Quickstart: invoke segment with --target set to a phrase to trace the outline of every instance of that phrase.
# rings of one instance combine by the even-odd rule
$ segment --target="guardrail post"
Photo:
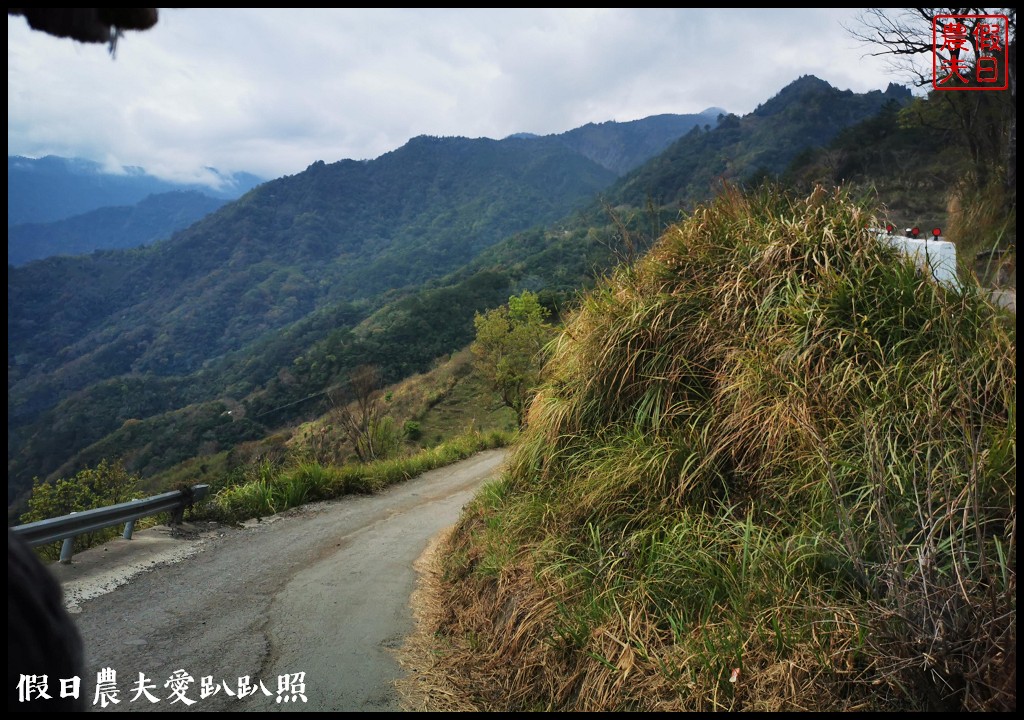
[[[127,540],[131,540],[132,539],[135,523],[136,521],[133,519],[127,522],[126,522],[123,534],[123,538]]]
[[[70,564],[73,551],[74,537],[67,537],[63,542],[59,561],[63,564]]]

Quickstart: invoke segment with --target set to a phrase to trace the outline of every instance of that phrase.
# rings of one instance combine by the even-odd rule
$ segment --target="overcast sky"
[[[8,154],[37,157],[49,154],[90,158],[112,166],[137,165],[167,179],[201,179],[204,165],[227,172],[248,171],[268,179],[301,171],[316,160],[376,158],[420,134],[502,138],[514,132],[557,133],[591,122],[624,121],[661,113],[695,113],[714,105],[739,114],[748,113],[800,75],[813,74],[844,90],[884,89],[896,77],[843,29],[860,14],[853,10],[525,9],[455,9],[271,10],[161,9],[159,23],[148,31],[126,33],[113,60],[105,45],[85,45],[30,30],[23,17],[8,17]]]

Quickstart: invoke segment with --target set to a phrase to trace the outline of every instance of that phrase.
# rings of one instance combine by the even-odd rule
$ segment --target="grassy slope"
[[[405,435],[400,454],[414,454],[473,432],[485,433],[514,431],[515,417],[512,410],[502,405],[499,397],[472,368],[472,360],[468,350],[464,350],[439,363],[428,372],[416,375],[383,389],[382,400],[385,414],[392,419],[395,429]],[[341,464],[354,458],[351,444],[331,425],[329,415],[324,415],[293,428],[286,428],[266,438],[240,444],[232,450],[201,455],[141,481],[147,491],[160,492],[180,484],[206,483],[219,487],[257,469],[267,459],[275,466],[311,461],[325,465]],[[410,422],[418,424],[417,437],[408,437],[405,426]],[[245,422],[243,418],[228,424]]]
[[[445,554],[448,583],[438,638],[441,663],[475,705],[487,709],[625,710],[800,709],[1005,709],[1015,707],[1015,326],[973,286],[956,293],[921,279],[914,268],[863,231],[875,221],[843,196],[818,192],[798,202],[766,192],[752,199],[728,193],[667,232],[648,256],[592,291],[567,325],[507,474],[469,506]]]

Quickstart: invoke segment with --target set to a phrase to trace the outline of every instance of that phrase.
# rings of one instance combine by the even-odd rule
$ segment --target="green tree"
[[[471,346],[477,368],[501,395],[503,402],[515,412],[520,428],[524,423],[526,409],[534,388],[538,385],[545,356],[545,347],[552,334],[552,326],[545,321],[550,312],[538,302],[537,294],[525,290],[521,295],[510,297],[508,305],[475,316],[476,339]]]
[[[142,497],[138,489],[139,477],[127,471],[120,461],[113,463],[103,460],[95,467],[81,470],[71,479],[62,478],[52,483],[43,482],[36,478],[28,504],[29,510],[21,515],[21,522],[25,523],[59,517],[75,512],[122,503]],[[79,550],[99,544],[116,536],[120,531],[116,528],[108,528],[79,536],[76,540],[76,546]],[[40,549],[42,555],[50,560],[59,556],[60,542]]]

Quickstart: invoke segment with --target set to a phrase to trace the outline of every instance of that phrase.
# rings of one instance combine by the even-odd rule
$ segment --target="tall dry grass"
[[[445,663],[474,705],[494,709],[625,710],[633,709],[982,710],[1015,708],[1015,324],[970,283],[954,290],[922,277],[911,262],[874,239],[872,214],[836,191],[795,199],[768,187],[751,196],[730,191],[668,231],[642,261],[623,268],[585,297],[559,339],[506,476],[470,506],[448,547],[446,612],[438,628]]]

